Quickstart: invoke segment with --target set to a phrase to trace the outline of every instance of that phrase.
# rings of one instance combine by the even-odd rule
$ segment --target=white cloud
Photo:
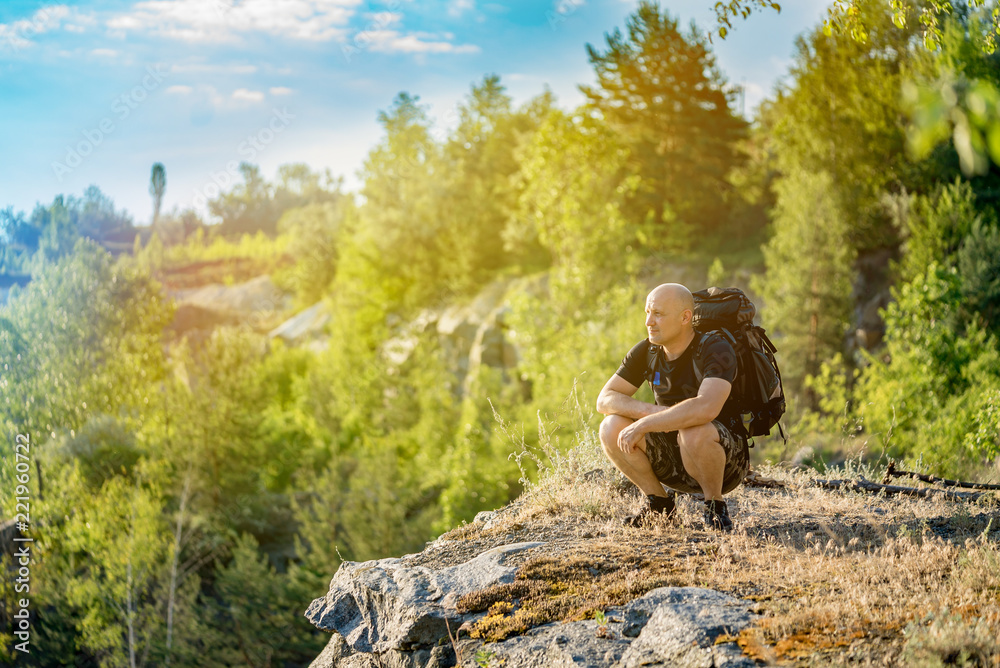
[[[187,95],[193,92],[193,88],[191,86],[183,85],[172,85],[165,89],[166,94]]]
[[[33,45],[32,38],[45,33],[57,30],[68,20],[72,20],[74,30],[82,23],[88,23],[90,19],[80,12],[65,5],[54,5],[38,9],[29,19],[23,19],[7,24],[0,23],[0,45],[5,45],[18,49]]]
[[[253,65],[239,64],[212,64],[196,62],[189,62],[187,63],[181,63],[171,66],[171,73],[201,73],[224,74],[253,74],[257,72],[258,68]]]
[[[445,41],[423,41],[423,37],[429,37],[427,33],[402,35],[396,30],[380,30],[365,33],[365,37],[372,51],[387,53],[414,53],[418,54],[433,53],[453,53],[458,54],[479,53],[480,49],[477,45],[467,44],[458,45]]]
[[[105,48],[97,48],[91,50],[90,53],[92,55],[102,57],[113,58],[117,57],[119,53],[117,50]]]
[[[295,40],[326,41],[344,37],[347,24],[360,0],[244,0],[237,4],[236,0],[146,0],[135,5],[131,12],[111,18],[107,24],[113,34],[123,35],[131,30],[187,42],[221,43],[237,41],[242,34],[258,32]]]
[[[457,17],[464,13],[465,11],[474,9],[475,4],[473,0],[452,0],[448,9],[448,14],[453,17]]]
[[[273,87],[269,89],[270,94],[276,96],[282,96],[291,94],[294,91],[290,88],[284,87]]]
[[[232,99],[241,101],[256,102],[261,102],[264,98],[264,93],[260,91],[255,91],[244,88],[236,89],[232,94]]]
[[[370,30],[387,28],[400,23],[403,17],[402,13],[385,11],[384,12],[370,13],[365,16],[370,20],[370,24],[365,27]]]

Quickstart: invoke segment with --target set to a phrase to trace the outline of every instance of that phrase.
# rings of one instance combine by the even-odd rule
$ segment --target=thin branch
[[[864,479],[858,480],[828,480],[818,479],[813,482],[822,489],[838,490],[843,489],[877,494],[882,493],[888,496],[895,495],[910,496],[928,498],[939,497],[950,500],[959,500],[974,501],[983,496],[986,492],[960,492],[930,488],[917,488],[877,484]]]
[[[935,476],[917,473],[908,471],[896,470],[894,461],[890,461],[882,484],[887,484],[894,477],[905,477],[914,478],[929,483],[936,484],[940,484],[946,487],[956,487],[969,489],[986,490],[1000,490],[1000,484],[992,484],[960,481],[941,478]]]

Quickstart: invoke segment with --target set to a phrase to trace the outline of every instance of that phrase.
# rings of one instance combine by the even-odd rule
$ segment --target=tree
[[[128,416],[146,404],[148,386],[163,377],[162,330],[172,313],[151,277],[133,268],[113,265],[109,254],[89,240],[78,240],[73,253],[44,268],[24,290],[19,292],[2,311],[0,335],[0,434],[12,442],[16,433],[31,433],[32,442],[42,446],[57,432],[79,431],[90,419],[102,415]],[[4,457],[0,462],[0,476],[6,482],[14,464]]]
[[[926,192],[942,174],[932,173],[933,165],[915,165],[906,154],[905,114],[901,100],[904,81],[934,68],[927,55],[912,50],[913,30],[894,27],[890,14],[877,4],[866,8],[866,20],[872,26],[868,44],[863,45],[841,34],[828,36],[818,29],[798,41],[789,85],[780,90],[776,100],[762,110],[760,128],[780,173],[827,171],[843,212],[849,221],[849,242],[859,253],[898,245],[898,233],[884,205],[885,192]]]
[[[1000,141],[990,137],[1000,136],[1000,113],[997,101],[1000,97],[1000,86],[988,77],[946,77],[930,86],[911,86],[906,94],[913,122],[909,145],[920,158],[924,157],[942,140],[951,137],[960,155],[962,170],[968,176],[985,173],[990,159],[1000,165]],[[866,17],[873,6],[890,10],[893,23],[900,29],[910,29],[919,23],[925,49],[932,52],[948,44],[948,25],[965,22],[966,5],[945,0],[931,0],[923,4],[906,0],[879,0],[879,6],[871,0],[833,0],[824,28],[825,35],[848,35],[859,44],[866,45],[874,28]],[[969,4],[978,16],[974,21],[973,40],[979,52],[988,55],[995,54],[1000,30],[1000,6],[989,9],[987,0],[971,0]],[[780,5],[770,0],[731,0],[715,3],[718,25],[717,32],[723,40],[732,27],[732,19],[739,15],[746,19],[758,8],[770,8],[780,11]],[[910,19],[919,14],[916,23]]]
[[[85,189],[83,199],[70,197],[67,206],[73,216],[75,215],[80,235],[96,241],[103,241],[113,234],[124,232],[130,233],[133,229],[133,222],[130,216],[123,211],[116,210],[113,201],[108,196],[104,195],[98,187],[93,185]]]
[[[787,175],[776,184],[778,202],[774,216],[774,235],[764,249],[767,273],[754,284],[767,303],[766,324],[777,333],[786,387],[792,390],[800,389],[805,378],[818,374],[822,363],[841,351],[851,313],[854,249],[849,240],[849,220],[836,196],[831,176],[825,172],[813,173],[798,171]],[[811,409],[817,407],[816,398],[810,389],[806,396]]]
[[[459,123],[444,147],[443,156],[447,169],[444,173],[448,180],[441,204],[447,255],[451,260],[444,268],[443,280],[455,291],[466,292],[480,285],[508,262],[501,238],[513,205],[514,194],[509,184],[518,167],[514,154],[519,141],[518,120],[511,107],[511,99],[496,74],[485,76],[481,84],[474,85],[465,102],[458,109]]]
[[[569,293],[593,295],[634,268],[639,246],[659,231],[638,225],[629,225],[622,210],[629,192],[637,180],[626,175],[629,152],[604,122],[587,115],[573,115],[554,109],[520,152],[521,167],[518,177],[520,193],[515,218],[519,226],[508,231],[508,238],[524,244],[536,239],[550,254],[558,282],[567,284]]]
[[[731,189],[725,177],[740,159],[734,143],[745,134],[747,123],[729,108],[736,91],[727,87],[704,38],[693,25],[689,35],[681,34],[678,23],[651,1],[643,0],[627,21],[627,37],[617,30],[606,36],[608,51],[600,52],[588,44],[587,52],[598,78],[597,87],[579,86],[589,102],[630,149],[631,172],[641,177],[638,187],[627,208],[627,218],[637,225],[648,220],[659,230],[651,241],[653,247],[687,247],[691,231],[716,228],[725,217],[724,194]]]
[[[345,218],[353,218],[357,215],[355,205],[349,197],[343,197],[336,202],[315,203],[286,211],[278,223],[278,232],[289,236],[286,252],[296,259],[294,266],[277,276],[275,280],[295,291],[300,306],[312,306],[326,294],[336,273],[339,239],[343,228],[354,224],[348,220],[345,226]]]
[[[262,175],[259,166],[242,161],[238,168],[244,182],[235,184],[229,192],[220,193],[218,197],[209,201],[209,209],[212,214],[221,218],[220,230],[223,234],[236,236],[261,230],[269,234],[274,233],[278,217],[273,209],[272,188]]]
[[[913,6],[903,0],[882,0],[892,12],[894,22],[901,27],[907,25],[914,14],[919,13],[918,21],[923,31],[923,42],[926,48],[932,51],[938,48],[942,39],[942,19],[946,20],[962,9],[948,0],[933,0],[920,6]],[[825,29],[828,34],[836,33],[847,34],[859,42],[865,42],[869,35],[869,24],[864,20],[862,8],[867,0],[834,0],[828,11],[828,18],[825,23]],[[781,5],[771,0],[730,0],[726,2],[716,2],[714,6],[717,18],[717,34],[724,40],[732,28],[732,20],[738,17],[746,19],[757,9],[771,9],[781,12]],[[992,23],[988,38],[982,45],[983,52],[991,53],[996,50],[996,37],[1000,35],[1000,10],[994,9],[990,16]],[[971,7],[982,8],[987,6],[987,0],[970,0]]]
[[[155,225],[158,221],[166,185],[166,178],[165,169],[162,163],[155,163],[152,167],[149,191],[153,197],[154,207],[153,219],[152,223]]]
[[[932,263],[925,271],[894,290],[895,301],[886,308],[886,347],[883,355],[872,358],[857,382],[855,415],[866,431],[894,454],[919,456],[943,472],[959,474],[969,468],[991,460],[1000,454],[1000,434],[997,417],[1000,406],[1000,351],[996,337],[985,330],[965,312],[961,278],[955,270]]]
[[[81,507],[65,529],[71,552],[87,556],[83,574],[71,581],[68,594],[70,602],[82,609],[83,614],[78,623],[86,648],[102,656],[101,666],[126,666],[130,668],[145,665],[148,654],[159,637],[163,620],[157,599],[169,553],[169,531],[163,522],[161,501],[156,485],[115,478],[94,497],[80,499]]]
[[[369,154],[360,173],[364,181],[362,193],[365,200],[358,232],[377,248],[377,256],[365,255],[374,265],[384,288],[394,294],[393,304],[413,306],[429,301],[443,285],[442,276],[451,260],[445,250],[439,206],[444,177],[439,147],[430,131],[430,122],[425,107],[419,104],[419,97],[401,91],[395,98],[389,110],[379,112],[378,120],[385,130],[385,137]]]

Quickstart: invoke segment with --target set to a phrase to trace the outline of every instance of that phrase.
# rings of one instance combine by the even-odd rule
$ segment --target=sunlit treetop
[[[893,12],[894,23],[901,28],[914,19],[922,26],[924,44],[927,49],[933,51],[938,49],[942,36],[941,22],[948,16],[956,12],[955,4],[947,0],[931,0],[922,6],[914,6],[906,0],[878,0],[888,2]],[[827,34],[837,33],[848,34],[860,42],[867,42],[868,28],[864,23],[859,5],[866,0],[833,0],[824,27]],[[732,0],[725,2],[719,0],[714,6],[717,18],[717,29],[715,33],[724,40],[733,26],[733,20],[738,18],[747,19],[754,11],[771,9],[781,12],[780,4],[771,0]],[[982,47],[987,54],[995,52],[997,38],[1000,34],[1000,4],[996,4],[990,13],[991,29],[987,34]],[[988,0],[968,0],[972,9],[987,6]]]

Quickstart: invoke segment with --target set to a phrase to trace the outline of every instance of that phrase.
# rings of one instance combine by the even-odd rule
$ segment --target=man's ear
[[[682,313],[682,324],[688,324],[692,321],[693,315],[693,311],[690,309],[685,309]]]

